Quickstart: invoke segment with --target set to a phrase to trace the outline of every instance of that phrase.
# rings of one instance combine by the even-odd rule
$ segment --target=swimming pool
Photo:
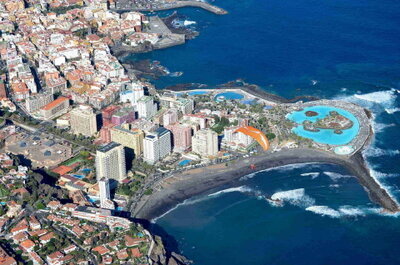
[[[70,175],[72,176],[79,179],[83,179],[85,176],[84,175],[72,174]]]
[[[190,163],[192,160],[186,159],[181,161],[177,164],[180,166],[184,166]]]
[[[215,96],[215,101],[220,102],[226,100],[239,100],[244,98],[245,97],[241,94],[234,92],[223,92],[225,93],[220,93]]]
[[[203,95],[209,93],[208,91],[190,91],[192,92],[188,92],[188,95],[192,96],[199,95]]]
[[[100,200],[99,197],[93,196],[88,196],[88,201],[92,203],[96,203],[97,202]]]
[[[294,127],[292,130],[295,134],[312,140],[318,143],[334,145],[344,145],[349,143],[357,136],[360,126],[358,121],[356,117],[351,113],[345,110],[338,108],[330,106],[310,106],[312,107],[307,107],[300,111],[296,111],[289,114],[287,116],[288,119],[295,122],[298,126]],[[351,128],[342,130],[342,134],[337,134],[334,129],[320,129],[316,132],[305,130],[302,124],[306,120],[314,122],[327,116],[331,111],[335,111],[353,122],[353,126]],[[306,111],[311,111],[316,112],[316,115],[311,117],[306,115]]]
[[[248,105],[252,105],[256,104],[256,101],[253,99],[249,99],[247,100],[242,100],[241,103],[244,104]]]

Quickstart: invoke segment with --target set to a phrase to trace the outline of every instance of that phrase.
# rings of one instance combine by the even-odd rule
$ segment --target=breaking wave
[[[299,189],[290,190],[286,191],[282,191],[274,193],[271,197],[272,200],[279,200],[290,203],[290,204],[301,207],[308,207],[314,204],[315,200],[311,197],[305,194],[305,191],[303,187]]]
[[[317,178],[320,174],[320,172],[310,172],[308,173],[303,173],[299,175],[304,176],[309,176],[313,179]]]
[[[390,89],[392,90],[389,90],[373,92],[365,94],[355,94],[354,96],[355,98],[379,104],[393,104],[395,100],[396,96],[396,90],[394,89]]]
[[[346,178],[350,178],[353,176],[348,175],[344,175],[339,173],[326,171],[327,172],[323,172],[323,174],[327,175],[330,179],[336,182],[337,181],[340,179]]]
[[[365,216],[366,214],[371,213],[374,208],[365,208],[349,206],[349,205],[340,206],[337,210],[323,205],[315,205],[306,208],[306,211],[309,211],[319,215],[326,216],[333,218],[348,217]]]
[[[340,212],[331,208],[327,206],[323,206],[316,205],[305,208],[307,209],[305,210],[308,211],[324,216],[328,216],[334,218],[338,218],[341,216]]]
[[[396,112],[399,112],[400,110],[400,108],[386,108],[385,110],[388,114],[392,114]]]
[[[252,189],[246,186],[241,186],[239,187],[229,188],[213,193],[208,195],[208,197],[214,197],[227,193],[235,192],[248,193],[253,191]]]
[[[240,178],[241,181],[253,178],[255,176],[260,173],[263,173],[271,171],[283,172],[302,168],[307,166],[308,169],[312,169],[313,168],[312,165],[317,165],[321,163],[314,162],[310,162],[308,163],[297,163],[280,166],[266,169],[255,172],[247,175]],[[310,166],[311,164],[311,168]]]
[[[188,26],[193,25],[198,23],[195,21],[185,20],[183,23],[184,26]]]
[[[400,155],[400,150],[389,150],[391,149],[386,150],[375,146],[371,146],[364,151],[364,155],[367,157],[373,157],[390,156]]]

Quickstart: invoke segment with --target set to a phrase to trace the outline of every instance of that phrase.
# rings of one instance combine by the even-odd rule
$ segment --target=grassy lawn
[[[84,158],[80,155],[78,155],[62,163],[64,165],[69,166],[77,162],[79,162],[80,163],[84,161]]]
[[[2,185],[0,185],[0,197],[7,197],[9,194],[10,193],[9,190],[8,190]]]

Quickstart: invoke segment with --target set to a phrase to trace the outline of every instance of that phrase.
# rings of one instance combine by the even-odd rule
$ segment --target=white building
[[[135,106],[141,97],[142,98],[144,95],[144,90],[143,86],[139,83],[135,83],[131,82],[133,83],[126,84],[120,93],[120,101],[124,103],[130,102],[133,106]]]
[[[155,104],[153,98],[149,96],[144,96],[138,100],[137,107],[139,118],[143,118],[148,119],[152,117],[156,114],[157,110],[157,104]]]
[[[93,136],[97,131],[97,126],[96,115],[91,107],[87,105],[80,105],[80,106],[74,109],[70,112],[70,120],[71,130],[76,134],[81,134],[88,137]]]
[[[103,177],[98,181],[100,196],[100,207],[106,209],[115,209],[114,204],[111,200],[110,185],[109,180]]]
[[[193,152],[205,157],[212,156],[216,156],[218,152],[218,134],[210,129],[204,129],[197,131],[193,137],[192,138],[192,150]]]
[[[98,149],[96,153],[96,169],[97,179],[100,180],[103,178],[119,181],[123,180],[126,176],[126,169],[125,152],[123,146],[114,142],[112,142]]]
[[[39,94],[33,95],[26,99],[25,104],[26,110],[30,113],[32,113],[39,110],[44,106],[48,104],[54,100],[53,94],[45,93],[43,94]]]
[[[170,125],[171,125],[177,122],[178,120],[178,113],[177,109],[168,109],[163,115],[163,123],[164,127]]]
[[[144,161],[150,164],[154,164],[155,163],[166,156],[170,153],[172,148],[171,145],[171,132],[163,127],[159,127],[154,133],[150,133],[146,135],[143,142],[143,146],[144,150],[143,151]]]
[[[240,132],[236,132],[237,129],[241,127],[238,126],[234,126],[236,127],[232,127],[226,128],[224,130],[224,136],[222,140],[222,145],[235,150],[238,149],[242,148],[246,148],[254,142],[253,138],[245,134]]]

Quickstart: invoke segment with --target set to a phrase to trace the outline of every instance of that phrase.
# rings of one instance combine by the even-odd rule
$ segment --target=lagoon
[[[354,115],[349,112],[345,110],[330,106],[310,106],[312,107],[307,107],[300,111],[293,112],[287,116],[288,119],[295,122],[298,126],[292,129],[293,132],[298,135],[312,140],[318,143],[336,145],[342,145],[350,143],[357,135],[360,127],[357,119]],[[305,130],[303,125],[301,125],[304,121],[308,121],[315,122],[329,115],[330,111],[335,111],[347,118],[353,122],[353,126],[351,128],[343,130],[341,134],[337,134],[334,129],[320,129],[316,132]],[[306,114],[307,111],[313,111],[319,114],[315,116],[309,117]]]

